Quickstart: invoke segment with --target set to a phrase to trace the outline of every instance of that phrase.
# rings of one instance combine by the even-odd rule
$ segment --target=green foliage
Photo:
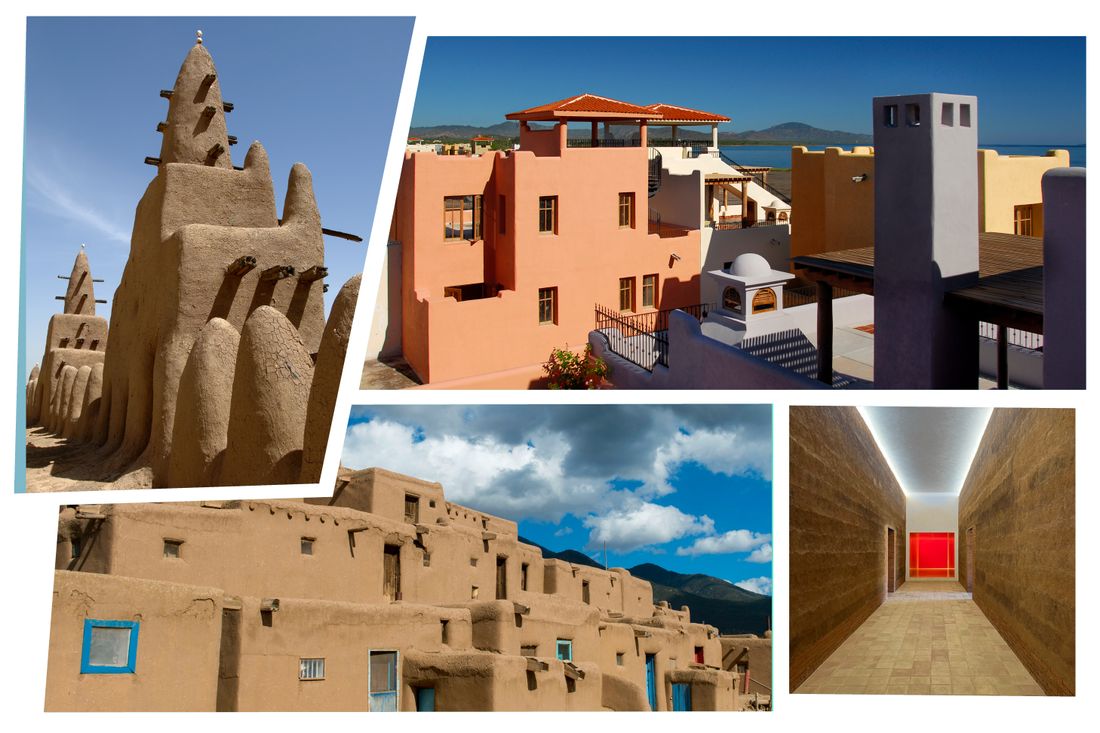
[[[549,389],[597,389],[609,372],[607,364],[601,359],[592,355],[591,345],[587,345],[582,355],[567,349],[554,349],[549,358],[542,366],[547,377]]]

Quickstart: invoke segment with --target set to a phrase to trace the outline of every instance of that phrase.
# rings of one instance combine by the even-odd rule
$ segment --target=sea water
[[[721,146],[721,152],[742,166],[763,166],[775,168],[791,168],[791,145],[737,145],[735,146]],[[1070,166],[1086,166],[1085,145],[990,145],[982,144],[978,147],[995,150],[1002,155],[1024,155],[1041,156],[1051,149],[1065,149],[1070,153]],[[807,150],[820,151],[828,147],[840,147],[851,151],[852,145],[807,145]]]

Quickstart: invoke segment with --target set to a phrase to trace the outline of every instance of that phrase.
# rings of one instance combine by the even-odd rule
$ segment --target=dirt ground
[[[107,461],[98,454],[98,447],[74,443],[48,432],[42,427],[26,428],[26,475],[28,492],[44,492],[111,489],[148,488],[152,487],[152,473],[150,467],[116,469],[109,466]]]

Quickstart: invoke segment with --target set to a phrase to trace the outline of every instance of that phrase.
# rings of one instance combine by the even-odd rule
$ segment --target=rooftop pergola
[[[617,100],[590,94],[584,94],[568,98],[507,114],[505,119],[519,121],[522,127],[530,122],[547,122],[562,123],[567,128],[570,121],[591,123],[591,147],[597,147],[610,141],[609,126],[613,124],[637,124],[639,128],[641,145],[645,146],[645,131],[647,123],[661,118],[661,114],[648,108]],[[599,136],[598,125],[602,122],[605,128],[605,137],[602,141]]]
[[[992,232],[979,233],[979,269],[977,282],[945,293],[945,304],[975,320],[998,325],[998,387],[1007,390],[1007,328],[1043,334],[1043,242],[1042,238]],[[875,291],[874,270],[875,247],[866,247],[794,257],[792,263],[798,274],[817,283],[819,369],[832,362],[832,288],[836,287],[874,296]]]
[[[675,145],[679,127],[704,126],[711,126],[711,147],[718,148],[718,124],[730,122],[731,118],[721,115],[674,105],[659,103],[646,106],[647,109],[661,113],[661,118],[650,123],[655,126],[671,127],[671,141]]]

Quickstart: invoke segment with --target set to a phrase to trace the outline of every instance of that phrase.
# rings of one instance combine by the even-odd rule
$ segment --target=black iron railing
[[[719,151],[719,157],[729,165],[751,176],[756,184],[760,186],[783,202],[790,204],[791,200],[788,196],[766,183],[762,173],[751,173],[745,171],[743,167],[720,150]]]
[[[651,147],[680,147],[703,148],[707,148],[711,147],[711,142],[709,139],[689,140],[655,139],[649,138],[646,143]]]
[[[639,139],[598,138],[594,140],[590,138],[567,138],[567,147],[572,148],[620,148],[641,147]]]
[[[648,161],[648,194],[650,198],[659,190],[661,185],[662,165],[663,158],[659,152],[651,151],[651,156]]]
[[[1008,328],[1008,341],[1009,345],[1028,350],[1043,351],[1043,335],[1037,333]],[[985,338],[996,341],[999,335],[999,325],[979,321],[979,336]]]
[[[669,315],[673,310],[681,310],[701,322],[713,308],[714,304],[695,304],[676,309],[663,310],[639,314],[625,314],[597,304],[595,308],[595,326],[608,340],[611,351],[644,369],[651,371],[656,363],[667,367],[669,345],[667,332]]]

